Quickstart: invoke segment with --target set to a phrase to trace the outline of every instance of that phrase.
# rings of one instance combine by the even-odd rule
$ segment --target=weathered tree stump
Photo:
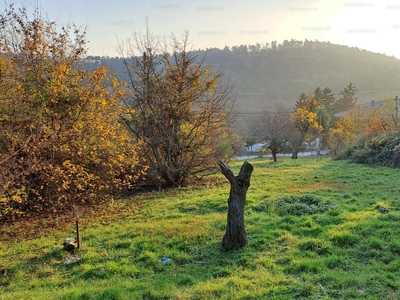
[[[244,209],[246,201],[246,197],[247,191],[250,185],[250,178],[253,171],[253,166],[245,160],[237,177],[235,176],[228,166],[223,162],[219,160],[218,164],[223,175],[229,180],[231,187],[228,202],[228,211],[226,232],[222,240],[221,249],[227,251],[240,248],[246,245],[248,241],[244,222]]]

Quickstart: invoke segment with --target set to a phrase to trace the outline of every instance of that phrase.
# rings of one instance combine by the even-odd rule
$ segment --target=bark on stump
[[[247,236],[244,223],[244,209],[246,201],[246,197],[247,191],[250,185],[250,178],[253,171],[253,166],[245,160],[238,175],[236,177],[225,162],[219,161],[218,164],[223,175],[227,178],[231,185],[229,198],[228,201],[228,211],[226,232],[222,240],[221,249],[229,251],[230,250],[237,249],[247,245]]]

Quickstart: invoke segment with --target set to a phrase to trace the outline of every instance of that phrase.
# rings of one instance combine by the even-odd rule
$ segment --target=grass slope
[[[297,160],[283,158],[276,164],[264,158],[250,161],[255,167],[247,197],[245,219],[249,245],[239,250],[227,253],[218,250],[225,230],[229,184],[222,175],[216,176],[208,186],[183,188],[169,191],[148,193],[118,201],[108,207],[94,219],[82,217],[83,249],[74,254],[82,259],[79,264],[67,265],[62,264],[68,254],[61,250],[64,237],[73,236],[73,218],[67,230],[41,228],[40,236],[27,239],[22,235],[9,239],[13,228],[4,226],[0,230],[1,235],[0,266],[0,299],[400,299],[400,213],[399,170],[382,167],[376,168],[326,158],[319,160],[304,157]],[[384,215],[377,211],[377,206],[385,206],[391,211]],[[237,175],[241,161],[230,165]],[[162,257],[171,258],[165,265],[159,261]]]

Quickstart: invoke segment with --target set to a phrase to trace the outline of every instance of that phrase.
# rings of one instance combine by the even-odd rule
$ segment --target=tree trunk
[[[292,153],[292,157],[290,158],[294,159],[297,159],[298,157],[298,152],[297,151],[293,151]]]
[[[273,161],[276,162],[277,162],[277,153],[276,152],[272,152]]]
[[[245,160],[237,177],[235,176],[227,164],[219,160],[218,164],[222,173],[229,181],[231,185],[229,198],[228,201],[228,212],[226,233],[225,234],[222,241],[221,248],[228,251],[242,247],[247,245],[247,237],[244,222],[244,210],[247,191],[250,185],[250,178],[253,171],[253,166]]]

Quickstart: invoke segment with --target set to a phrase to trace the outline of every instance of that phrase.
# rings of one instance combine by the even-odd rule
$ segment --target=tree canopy
[[[288,108],[279,103],[269,108],[264,109],[263,112],[259,117],[255,118],[251,125],[253,134],[258,137],[258,140],[266,144],[266,148],[270,150],[274,161],[277,161],[277,154],[281,153],[289,139],[289,137],[292,133],[294,129],[293,124],[290,120],[290,116]]]
[[[306,135],[312,133],[320,133],[323,129],[319,122],[318,118],[317,111],[320,107],[319,103],[313,94],[305,96],[303,92],[296,104],[295,109],[291,116],[291,120],[293,123],[296,130],[293,131],[289,139],[290,145],[292,149],[292,158],[296,159],[299,151],[306,140],[310,140],[316,137],[312,136],[314,135],[308,136]]]
[[[337,112],[345,111],[353,108],[356,104],[358,98],[356,97],[356,93],[358,92],[357,88],[350,82],[339,94],[340,98],[335,102],[334,111]]]
[[[2,130],[0,132],[0,218],[12,217],[27,211],[48,209],[52,211],[62,209],[76,203],[85,203],[102,199],[130,183],[141,174],[137,150],[126,131],[118,120],[122,112],[121,99],[124,95],[123,85],[102,66],[90,73],[78,66],[86,51],[86,30],[71,24],[58,29],[56,24],[40,17],[36,14],[31,18],[25,9],[16,9],[11,5],[0,16],[0,122]]]
[[[212,170],[216,170],[216,163],[221,159],[230,157],[233,153],[236,141],[231,134],[231,112],[233,105],[230,85],[222,81],[223,74],[219,72],[214,72],[211,66],[207,65],[205,57],[198,57],[188,50],[188,34],[181,40],[172,37],[172,47],[165,46],[163,50],[158,41],[154,39],[149,31],[145,36],[136,35],[133,42],[125,49],[125,66],[129,76],[128,92],[125,101],[126,105],[135,111],[124,116],[124,121],[137,141],[143,142],[147,149],[145,156],[150,168],[150,173],[162,179],[167,186],[183,185],[189,176],[201,177]],[[134,55],[141,52],[141,56]]]

